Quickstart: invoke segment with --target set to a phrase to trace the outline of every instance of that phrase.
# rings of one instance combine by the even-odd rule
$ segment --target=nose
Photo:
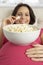
[[[25,15],[22,15],[21,18],[24,19],[25,19]]]

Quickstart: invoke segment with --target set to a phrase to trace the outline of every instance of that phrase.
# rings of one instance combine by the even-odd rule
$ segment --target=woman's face
[[[26,24],[24,23],[29,24],[30,22],[30,16],[29,9],[27,7],[23,6],[19,8],[17,13],[16,16],[20,16],[20,20],[16,22],[17,24],[21,23],[22,24]]]

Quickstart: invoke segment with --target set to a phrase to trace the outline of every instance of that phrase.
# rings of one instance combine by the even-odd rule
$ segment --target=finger
[[[35,44],[31,46],[38,47],[43,46],[39,44]]]
[[[12,24],[16,23],[17,20],[18,22],[19,18],[18,17],[12,16],[11,19],[11,23],[14,23]]]
[[[43,61],[43,58],[30,58],[34,61]]]
[[[16,17],[14,16],[12,16],[12,23],[15,23],[16,19]]]
[[[12,23],[13,23],[13,19],[12,18],[8,18],[9,22]]]
[[[35,52],[39,51],[43,51],[43,46],[39,46],[41,47],[30,48],[32,49],[27,49],[26,52],[30,52],[37,51]]]
[[[13,20],[17,18],[15,16],[11,16]]]
[[[40,51],[31,51],[33,52],[29,51],[31,52],[26,52],[26,54],[43,54],[43,51],[39,50]]]
[[[11,25],[12,24],[16,21],[12,19],[11,21]]]
[[[29,51],[27,52],[31,51],[34,51],[36,49],[34,48],[29,48],[31,49],[27,49],[26,52]]]
[[[42,58],[43,56],[43,54],[31,54],[26,56],[29,57],[34,58],[34,57],[38,58]]]
[[[38,55],[33,55],[29,54],[31,55],[27,55],[27,57],[34,58],[34,57],[38,57]]]
[[[14,21],[11,22],[15,23],[20,20],[21,17],[20,16],[14,17],[16,16],[12,16],[12,20]]]
[[[43,49],[37,49],[39,50],[27,51],[26,50],[26,55],[35,54],[43,54]]]
[[[10,16],[7,18],[12,19],[13,19],[13,20],[17,17],[13,16]]]
[[[34,50],[32,51],[26,51],[26,54],[33,54],[37,52]]]
[[[12,24],[14,22],[15,18],[15,16],[10,16],[6,19],[9,20],[10,23]]]
[[[26,51],[26,55],[31,57],[32,56],[33,57],[35,57],[33,56],[38,57],[36,56],[41,57],[43,56],[43,51],[42,47],[40,48],[35,48],[34,50],[34,48],[28,51]]]

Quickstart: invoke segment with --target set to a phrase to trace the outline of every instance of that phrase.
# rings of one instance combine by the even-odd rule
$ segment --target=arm
[[[0,48],[1,48],[6,40],[7,39],[3,39],[5,38],[3,32],[3,28],[2,30],[3,26],[4,26],[8,24],[9,24],[11,23],[7,20],[9,19],[5,19],[2,23],[1,27],[0,28]]]
[[[43,46],[43,32],[41,35],[41,43]]]
[[[39,44],[35,44],[34,43],[33,48],[27,49],[26,52],[27,57],[29,57],[34,61],[43,61],[43,29],[41,29],[40,40],[41,38],[41,45]]]
[[[2,30],[3,26],[4,26],[10,23],[6,18],[2,23],[2,24],[0,28],[0,49],[2,47],[4,42],[5,42],[4,38],[3,29]]]
[[[8,25],[8,24],[13,24],[15,19],[15,16],[11,16],[11,17],[5,19],[2,23],[1,27],[0,27],[0,49],[5,41],[7,41],[6,39],[4,40],[5,37],[4,38],[3,29],[2,28],[3,28],[3,26]],[[4,41],[4,42],[3,42]]]
[[[43,28],[41,31],[40,39],[41,37],[41,43],[43,46]]]
[[[4,37],[5,38],[3,33],[3,29],[2,29],[5,24],[3,20],[1,27],[0,28],[0,49],[2,47],[4,42],[5,42],[6,38],[4,41]]]
[[[2,41],[3,37],[2,27],[0,27],[0,48],[1,48],[3,44],[3,39]]]

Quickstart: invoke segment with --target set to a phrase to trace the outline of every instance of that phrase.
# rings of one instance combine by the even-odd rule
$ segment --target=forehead
[[[29,9],[25,6],[21,6],[18,10],[18,12],[29,12]]]

